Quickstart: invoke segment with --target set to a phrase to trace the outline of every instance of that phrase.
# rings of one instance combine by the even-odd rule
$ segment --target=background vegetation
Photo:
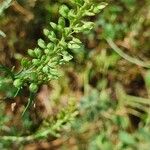
[[[61,67],[60,72],[62,75],[58,80],[54,80],[39,89],[34,106],[22,117],[21,114],[24,109],[28,95],[28,91],[22,92],[14,99],[10,98],[13,92],[12,86],[5,86],[3,76],[0,77],[0,99],[0,149],[38,149],[87,150],[149,150],[150,144],[150,50],[150,0],[106,0],[108,6],[98,15],[89,19],[95,22],[95,28],[91,31],[79,35],[81,40],[84,44],[84,47],[70,52],[74,57],[71,62]],[[31,0],[20,0],[16,1],[9,7],[11,0],[5,0],[7,3],[6,7],[1,7],[0,12],[0,63],[16,71],[20,69],[19,60],[27,55],[27,49],[36,47],[36,42],[39,38],[43,38],[43,28],[48,27],[50,21],[57,22],[59,16],[58,11],[59,6],[64,3],[70,6],[72,4],[67,0]],[[0,0],[1,4],[5,1]]]

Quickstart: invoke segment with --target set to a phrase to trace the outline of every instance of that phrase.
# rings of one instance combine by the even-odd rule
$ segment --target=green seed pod
[[[35,93],[38,91],[38,85],[34,83],[31,83],[29,87],[30,92]]]
[[[21,87],[23,83],[21,79],[18,79],[14,80],[13,84],[16,88],[20,88]]]
[[[73,20],[76,16],[74,10],[70,10],[68,14],[68,18],[69,20]]]
[[[36,57],[35,53],[32,49],[28,49],[28,52],[29,56],[34,57]]]
[[[85,13],[86,16],[94,16],[96,14],[88,11],[87,11]]]
[[[44,49],[45,48],[45,44],[44,40],[40,39],[38,41],[39,48],[40,47]]]
[[[63,28],[64,28],[66,23],[65,24],[65,19],[62,17],[60,17],[58,21],[58,24]]]
[[[55,66],[59,63],[57,62],[51,62],[51,61],[47,64],[52,68],[57,67]]]
[[[47,54],[51,51],[49,49],[45,49],[44,52],[46,54]]]
[[[30,74],[30,78],[32,81],[36,81],[37,79],[37,75],[39,75],[35,72],[32,72],[32,74]]]
[[[56,29],[60,32],[63,32],[64,29],[65,28],[60,25],[58,25],[58,29]]]
[[[71,40],[75,43],[79,44],[83,43],[77,38],[72,37],[74,38]]]
[[[37,47],[34,51],[37,57],[40,58],[42,54],[41,50],[38,48]]]
[[[104,2],[100,3],[100,4],[93,7],[93,13],[97,14],[98,13],[108,5],[107,3]]]
[[[49,67],[48,66],[44,66],[46,67],[42,67],[44,68],[42,69],[44,73],[48,73],[49,71]]]
[[[65,5],[62,5],[59,10],[60,15],[61,15],[65,18],[67,18],[69,12],[69,8]]]
[[[45,36],[48,36],[50,33],[51,32],[47,29],[44,29],[43,32]]]
[[[54,48],[54,44],[53,43],[49,43],[47,46],[48,49],[53,50]]]
[[[80,44],[73,42],[75,41],[70,41],[68,44],[68,48],[71,49],[78,49],[82,46]]]
[[[57,38],[56,40],[56,34],[52,31],[51,31],[48,37],[50,41],[55,42],[56,42]]]
[[[60,44],[63,48],[67,48],[67,43],[65,41],[61,41]]]
[[[21,63],[22,67],[26,67],[24,68],[28,67],[30,63],[28,59],[27,58],[23,58],[21,61]]]
[[[63,52],[62,56],[63,54],[63,60],[67,62],[71,60],[73,58],[72,54],[71,56],[68,52]]]
[[[92,22],[85,22],[83,26],[82,27],[83,32],[84,31],[88,30],[88,31],[92,29],[93,29],[94,25],[94,23]]]
[[[40,62],[39,63],[39,59],[32,59],[32,63],[36,66],[38,66]]]
[[[55,30],[57,30],[57,24],[53,22],[50,22],[51,27]]]
[[[41,57],[41,61],[45,61],[47,57],[48,56],[44,55]]]

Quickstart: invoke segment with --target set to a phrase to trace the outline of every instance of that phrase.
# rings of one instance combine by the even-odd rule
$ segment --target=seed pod
[[[65,19],[62,17],[60,17],[58,21],[58,23],[63,29],[65,26]]]
[[[44,52],[46,54],[47,54],[51,51],[49,49],[45,49]]]
[[[43,32],[45,36],[48,36],[50,33],[51,32],[47,29],[44,29]]]
[[[49,67],[48,66],[44,66],[46,67],[42,67],[44,68],[42,69],[44,73],[48,73],[49,71]]]
[[[82,27],[83,31],[89,30],[88,31],[92,29],[93,29],[94,25],[94,23],[92,22],[84,22],[84,25]]]
[[[23,58],[21,61],[22,68],[23,67],[28,67],[30,63],[28,59],[27,58]]]
[[[57,30],[57,24],[53,22],[50,22],[51,27],[55,30]]]
[[[40,39],[39,38],[38,43],[39,47],[44,48],[45,48],[45,44],[44,40]]]
[[[103,2],[101,3],[100,4],[93,7],[94,9],[93,8],[93,13],[98,13],[108,5],[107,3]]]
[[[69,20],[73,20],[76,16],[74,10],[70,10],[68,14],[68,18]]]
[[[35,48],[35,50],[34,51],[37,57],[40,58],[42,54],[41,50],[39,48]]]
[[[69,12],[69,8],[65,5],[62,5],[59,10],[60,15],[61,15],[65,18],[67,18]]]
[[[16,88],[20,88],[21,87],[23,83],[21,79],[18,79],[14,80],[13,84]]]
[[[73,58],[72,54],[71,56],[68,52],[63,52],[62,57],[63,55],[63,60],[67,62],[71,60]]]
[[[39,75],[35,72],[32,72],[32,74],[30,74],[30,78],[32,81],[36,81],[37,79],[37,75]]]
[[[30,92],[35,93],[38,91],[38,85],[34,83],[31,83],[29,87]]]
[[[35,66],[38,66],[40,62],[39,61],[38,59],[33,59],[32,62]]]
[[[70,41],[68,44],[68,48],[71,49],[77,49],[81,48],[81,45],[77,43],[73,42],[75,41]]]
[[[35,53],[32,49],[28,49],[28,52],[29,56],[34,57],[36,56]]]
[[[48,49],[53,50],[54,48],[54,44],[53,43],[49,43],[47,46]]]

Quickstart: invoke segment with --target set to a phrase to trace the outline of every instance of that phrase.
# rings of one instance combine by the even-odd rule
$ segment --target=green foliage
[[[80,49],[83,43],[78,39],[77,34],[92,30],[94,26],[94,22],[86,21],[86,17],[93,16],[99,13],[107,4],[105,3],[97,3],[93,1],[85,0],[81,0],[79,1],[70,1],[75,6],[71,7],[66,5],[62,5],[59,10],[60,17],[58,19],[58,23],[50,22],[50,27],[43,30],[43,32],[47,39],[43,39],[39,38],[37,42],[37,47],[33,49],[28,49],[28,58],[23,57],[20,62],[21,66],[20,70],[18,72],[14,71],[14,68],[10,69],[2,65],[0,66],[1,72],[0,89],[5,92],[6,98],[14,98],[20,94],[23,94],[24,90],[27,88],[30,94],[29,95],[28,102],[22,114],[22,116],[26,118],[26,111],[33,105],[36,94],[40,88],[44,84],[48,84],[52,80],[58,79],[60,77],[60,73],[59,69],[61,65],[68,63],[73,57],[69,52]],[[55,118],[49,118],[48,122],[44,122],[41,126],[33,135],[21,136],[21,132],[17,134],[17,130],[13,130],[16,135],[8,136],[1,136],[0,139],[3,143],[18,141],[18,143],[23,142],[30,142],[34,140],[39,139],[47,138],[48,135],[55,136],[57,137],[62,128],[71,122],[77,114],[75,106],[69,105],[68,108],[62,109]]]
[[[90,15],[91,16],[95,15],[101,11],[107,4],[105,3],[95,4],[94,5],[92,1],[73,1],[73,3],[77,6],[73,9],[69,9],[66,5],[62,5],[59,10],[59,12],[61,16],[58,20],[58,23],[50,22],[51,30],[47,29],[43,30],[44,35],[47,37],[48,41],[44,41],[43,39],[39,39],[37,43],[38,47],[37,46],[34,50],[30,49],[28,51],[28,55],[32,58],[30,59],[23,58],[21,62],[22,68],[17,74],[13,73],[14,78],[13,79],[13,83],[14,87],[18,89],[16,95],[15,93],[14,98],[17,94],[19,90],[26,86],[27,88],[29,85],[29,91],[32,93],[36,93],[40,85],[47,83],[52,80],[57,79],[60,75],[58,68],[60,65],[64,64],[69,61],[73,58],[67,51],[69,49],[73,50],[74,49],[79,49],[81,44],[81,41],[77,38],[74,37],[74,33],[78,33],[83,32],[87,30],[91,30],[94,26],[94,23],[92,22],[83,21],[82,18],[83,18]],[[67,26],[65,21],[69,21],[69,25]],[[81,6],[79,5],[84,4]],[[30,99],[29,102],[30,104]]]

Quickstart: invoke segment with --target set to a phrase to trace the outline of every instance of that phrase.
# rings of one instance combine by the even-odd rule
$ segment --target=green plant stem
[[[150,64],[142,61],[136,58],[134,58],[130,56],[125,53],[114,43],[112,39],[109,38],[105,40],[107,41],[107,42],[111,48],[123,58],[128,61],[139,66],[146,68],[150,68]]]

